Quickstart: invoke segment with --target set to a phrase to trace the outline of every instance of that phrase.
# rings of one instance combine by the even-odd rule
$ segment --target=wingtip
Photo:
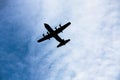
[[[42,42],[40,41],[42,40],[37,40],[38,43]]]
[[[39,40],[36,41],[39,43]]]
[[[70,24],[71,24],[71,22],[67,22]]]

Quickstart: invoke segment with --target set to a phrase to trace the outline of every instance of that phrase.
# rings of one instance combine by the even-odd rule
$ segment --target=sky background
[[[67,0],[69,1],[63,0],[0,0],[0,80],[120,80],[120,14],[120,1],[118,0]],[[72,23],[69,27],[59,34],[62,38],[67,39],[71,39],[71,41],[63,47],[57,48],[56,47],[59,43],[54,39],[49,40],[41,43],[37,43],[37,40],[42,37],[42,33],[47,34],[47,30],[45,28],[43,24],[48,23],[53,29],[60,24],[64,25],[66,23],[70,21]]]

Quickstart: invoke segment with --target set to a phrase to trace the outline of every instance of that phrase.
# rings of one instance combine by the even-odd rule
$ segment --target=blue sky
[[[75,1],[70,0],[67,2],[64,0],[34,0],[5,0],[0,2],[0,80],[119,80],[120,78],[120,57],[119,59],[120,53],[120,36],[119,38],[120,32],[120,8],[119,10],[120,4],[120,0],[73,0]],[[45,35],[47,31],[44,27],[43,23],[48,23],[53,28],[61,23],[62,25],[70,21],[72,23],[67,29],[60,34],[62,38],[66,39],[70,38],[72,40],[68,44],[60,48],[55,48],[58,43],[55,39],[52,39],[39,44],[36,42],[40,37],[41,39],[43,32]]]

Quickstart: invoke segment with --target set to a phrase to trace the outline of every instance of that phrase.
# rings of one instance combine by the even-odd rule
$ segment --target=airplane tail
[[[57,44],[57,48],[62,46],[69,42],[71,40],[69,39],[67,40],[63,40],[63,42],[61,42],[58,46]]]

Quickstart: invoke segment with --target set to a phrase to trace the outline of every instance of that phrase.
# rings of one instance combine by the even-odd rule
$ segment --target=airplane
[[[65,25],[61,26],[61,24],[59,24],[59,28],[58,29],[56,26],[54,31],[47,23],[44,23],[45,28],[48,30],[47,35],[44,35],[43,33],[43,38],[42,38],[37,41],[38,43],[44,41],[48,39],[51,40],[49,39],[53,37],[54,38],[59,42],[60,42],[57,46],[57,48],[62,46],[69,42],[71,40],[69,39],[65,40],[60,38],[58,34],[60,33],[72,23],[70,22],[66,23]]]

